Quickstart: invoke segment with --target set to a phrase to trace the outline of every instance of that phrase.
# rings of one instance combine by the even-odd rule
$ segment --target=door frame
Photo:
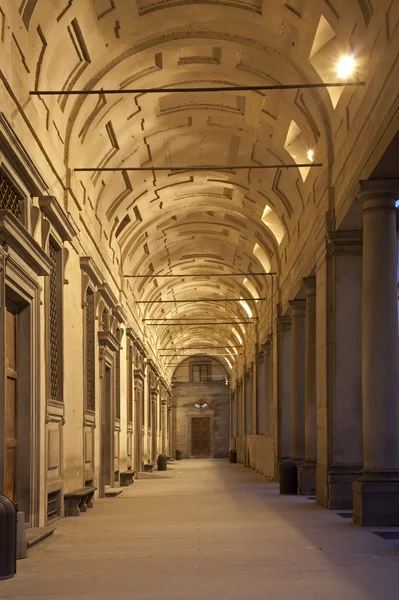
[[[99,498],[105,497],[105,486],[109,484],[111,488],[115,485],[114,476],[114,470],[115,414],[115,364],[113,352],[108,349],[106,345],[100,345],[100,360],[101,364],[100,371],[100,396],[99,419],[100,428],[99,437],[100,451],[98,468],[99,478]],[[107,469],[109,471],[110,479],[109,483],[105,483],[104,478],[107,474],[104,468],[102,451],[103,445],[103,439],[106,434],[109,439],[109,453]],[[109,371],[109,420],[108,427],[104,424],[105,410],[105,403],[107,395],[107,371]]]
[[[17,437],[18,441],[16,463],[16,491],[19,508],[25,515],[25,521],[32,527],[38,526],[44,521],[45,499],[43,495],[45,467],[41,463],[44,459],[44,452],[40,452],[44,441],[44,422],[41,418],[40,401],[40,365],[41,361],[40,348],[40,287],[34,273],[29,271],[21,261],[20,257],[9,249],[7,256],[1,249],[0,256],[0,366],[1,396],[5,398],[6,389],[5,316],[7,299],[18,306],[17,335],[17,344],[19,348],[25,348],[24,352],[19,351],[17,359],[18,369],[17,404]],[[4,413],[4,400],[0,405],[0,447],[5,448]],[[0,462],[0,485],[4,485],[4,458]]]
[[[208,409],[202,411],[194,410],[187,411],[186,416],[186,438],[187,442],[185,455],[192,457],[197,456],[192,454],[192,424],[191,422],[192,418],[210,418],[210,451],[209,455],[211,458],[214,454],[214,412]]]
[[[191,456],[196,457],[206,457],[211,456],[211,435],[212,431],[211,426],[211,420],[209,416],[198,415],[200,416],[191,417]],[[209,425],[209,453],[205,454],[205,453],[194,454],[192,444],[193,440],[192,437],[194,425],[195,420],[207,421]]]

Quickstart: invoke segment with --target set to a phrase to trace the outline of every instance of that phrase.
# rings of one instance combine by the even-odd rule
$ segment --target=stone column
[[[264,351],[264,400],[265,404],[264,425],[264,435],[272,435],[272,359],[271,352],[272,336],[268,336],[267,342],[263,345]]]
[[[278,337],[277,360],[278,378],[277,401],[278,427],[278,455],[279,463],[291,456],[291,409],[290,407],[291,397],[291,319],[292,318],[285,316],[278,319]]]
[[[244,435],[243,418],[243,411],[244,413],[243,406],[243,378],[237,382],[237,437],[240,437]]]
[[[360,196],[363,201],[363,280],[362,303],[362,379],[364,470],[354,485],[354,522],[364,526],[399,526],[399,359],[397,297],[396,201],[399,196],[399,180],[362,182]]]
[[[317,252],[316,263],[316,384],[317,406],[317,450],[316,495],[318,504],[330,509],[351,509],[353,502],[352,486],[363,465],[362,407],[361,388],[361,300],[362,278],[362,231],[337,231],[327,233]]]
[[[316,422],[316,277],[309,277],[304,279],[304,286],[306,293],[306,343],[305,366],[305,460],[300,470],[300,493],[307,496],[316,494],[316,475],[317,453]]]
[[[256,357],[257,363],[257,418],[256,431],[258,435],[263,435],[265,432],[265,391],[264,352],[262,348],[262,351],[258,352]]]
[[[236,385],[234,395],[234,412],[235,410],[234,417],[234,438],[237,438],[239,434],[238,422],[239,400],[239,394],[238,396],[239,388],[239,384],[237,380],[236,381]]]
[[[249,435],[251,432],[251,403],[252,381],[250,369],[244,373],[244,435]]]
[[[162,442],[162,450],[161,448],[162,453],[167,454],[168,454],[167,443],[167,402],[166,400],[162,400],[161,409],[161,420]]]
[[[173,423],[172,406],[168,405],[167,409],[168,421],[168,431],[167,435],[168,443],[168,454],[169,456],[173,456]]]
[[[258,401],[258,396],[257,373],[257,363],[256,359],[251,365],[250,374],[251,372],[251,428],[250,432],[253,436],[257,434],[257,423]]]
[[[291,435],[292,451],[291,458],[299,464],[303,462],[305,455],[305,354],[306,332],[306,300],[294,300],[289,303],[291,309],[292,327],[291,375]]]
[[[232,441],[235,436],[235,391],[231,388],[230,395],[230,450],[233,446],[232,445]]]

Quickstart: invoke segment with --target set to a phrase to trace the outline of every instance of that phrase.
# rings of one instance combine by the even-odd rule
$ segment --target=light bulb
[[[314,158],[314,151],[311,149],[310,149],[307,154],[308,160],[311,162],[313,162]]]
[[[337,68],[337,74],[340,79],[348,79],[353,73],[356,67],[356,61],[352,55],[342,57],[338,63]]]

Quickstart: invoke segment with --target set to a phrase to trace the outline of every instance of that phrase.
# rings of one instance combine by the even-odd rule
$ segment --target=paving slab
[[[280,496],[276,485],[240,465],[229,464],[226,460],[187,460],[176,463],[161,477],[139,479],[118,497],[96,500],[93,509],[77,518],[59,520],[54,535],[30,551],[27,560],[19,561],[16,578],[0,583],[0,600],[108,600],[114,597],[120,600],[285,600],[294,599],[379,600],[383,598],[399,598],[397,575],[399,571],[399,541],[385,539],[366,529],[358,528],[337,513],[318,508],[311,499],[294,496]]]

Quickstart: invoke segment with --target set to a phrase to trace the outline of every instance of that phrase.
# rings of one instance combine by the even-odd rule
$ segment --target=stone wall
[[[277,480],[276,470],[274,448],[273,446],[274,440],[273,436],[267,435],[250,435],[246,436],[241,436],[231,440],[231,447],[237,449],[237,458],[238,462],[252,468],[266,477],[271,480]]]
[[[224,368],[218,361],[212,359],[212,380],[207,382],[196,382],[190,381],[190,361],[186,361],[175,371],[173,391],[173,402],[174,420],[173,455],[177,449],[182,451],[184,457],[190,457],[192,453],[192,419],[199,417],[209,417],[211,432],[211,457],[227,457],[229,448],[229,410],[230,384],[226,385],[227,374]],[[195,404],[202,405],[206,403],[207,407],[197,408]]]

